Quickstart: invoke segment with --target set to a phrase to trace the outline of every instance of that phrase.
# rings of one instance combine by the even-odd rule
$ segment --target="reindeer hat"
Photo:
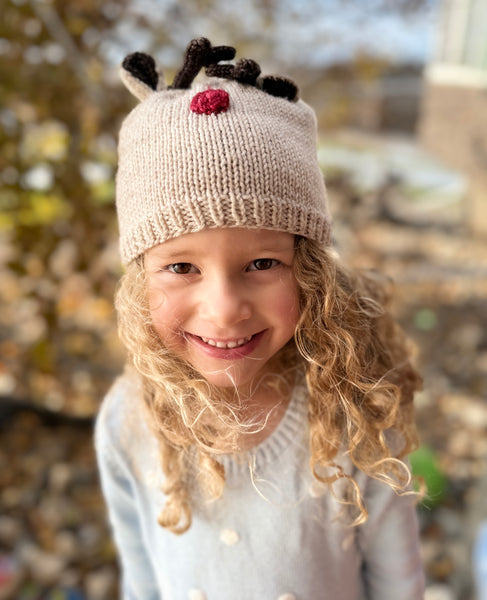
[[[152,57],[139,53],[129,55],[122,64],[121,77],[127,88],[141,101],[126,118],[121,128],[119,142],[119,162],[116,191],[122,262],[127,264],[153,246],[180,235],[213,227],[246,227],[286,231],[325,242],[329,240],[330,221],[326,205],[326,192],[316,153],[316,120],[312,109],[297,97],[297,87],[286,78],[260,77],[260,67],[253,61],[244,59],[233,65],[219,62],[233,60],[236,50],[227,46],[212,47],[206,38],[191,41],[187,48],[184,65],[169,88],[157,72]],[[206,69],[207,80],[191,86],[202,66]]]

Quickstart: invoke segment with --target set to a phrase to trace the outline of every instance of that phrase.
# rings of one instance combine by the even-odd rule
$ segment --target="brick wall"
[[[487,236],[487,86],[467,86],[448,84],[441,84],[427,81],[425,86],[418,133],[421,144],[451,167],[464,172],[469,178],[471,184],[466,202],[466,214],[467,224],[473,233]]]

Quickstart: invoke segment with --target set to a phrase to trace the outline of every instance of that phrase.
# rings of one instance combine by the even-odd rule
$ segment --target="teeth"
[[[216,341],[212,339],[201,337],[202,340],[207,344],[211,346],[223,349],[232,349],[241,346],[246,343],[250,341],[253,335],[247,336],[249,337],[242,338],[228,342]]]

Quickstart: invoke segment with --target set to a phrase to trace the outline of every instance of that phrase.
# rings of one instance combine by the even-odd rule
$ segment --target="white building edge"
[[[442,0],[440,21],[435,55],[433,60],[426,70],[426,78],[433,83],[439,84],[481,87],[487,87],[487,0]]]
[[[460,170],[468,176],[470,184],[466,205],[466,224],[472,233],[487,236],[487,0],[440,0],[440,18],[438,24],[436,50],[432,60],[424,71],[425,86],[419,134],[424,146],[447,162],[451,166]]]

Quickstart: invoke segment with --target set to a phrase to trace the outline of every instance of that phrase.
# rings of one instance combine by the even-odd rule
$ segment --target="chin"
[[[241,373],[236,373],[233,369],[229,368],[227,371],[217,372],[200,372],[203,378],[211,385],[217,387],[228,389],[237,389],[250,384],[252,380],[250,377],[243,377]]]

